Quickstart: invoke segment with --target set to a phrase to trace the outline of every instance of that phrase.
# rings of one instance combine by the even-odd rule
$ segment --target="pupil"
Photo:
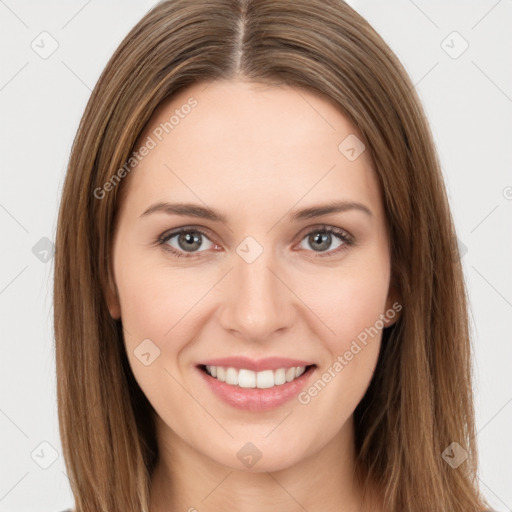
[[[320,244],[322,250],[323,249],[328,249],[330,244],[330,236],[332,236],[328,233],[318,233],[313,236],[314,245],[315,244]]]
[[[199,237],[200,236],[189,234],[191,233],[184,233],[186,234],[182,234],[179,238],[180,245],[181,247],[181,242],[184,242],[185,248],[184,246],[184,250],[189,251],[199,248],[201,244]],[[194,247],[193,248],[194,244],[198,245]]]

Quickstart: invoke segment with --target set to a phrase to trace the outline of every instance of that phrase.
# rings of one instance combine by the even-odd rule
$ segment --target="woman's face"
[[[325,449],[348,429],[351,417],[369,384],[376,365],[383,327],[394,322],[382,314],[395,312],[390,288],[390,257],[384,209],[375,172],[356,128],[328,101],[305,91],[238,81],[218,82],[190,87],[156,110],[138,144],[140,163],[126,176],[113,247],[113,274],[117,295],[108,298],[111,315],[122,319],[127,353],[135,378],[156,411],[159,440],[174,449],[178,444],[231,468],[265,471],[281,470]]]

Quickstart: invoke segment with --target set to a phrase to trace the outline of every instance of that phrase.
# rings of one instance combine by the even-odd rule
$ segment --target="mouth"
[[[303,361],[278,359],[256,362],[239,358],[235,360],[231,358],[228,360],[216,360],[216,364],[207,364],[215,361],[204,362],[196,366],[199,375],[213,396],[229,406],[246,411],[257,412],[269,411],[285,404],[297,396],[314,377],[318,366],[314,364],[307,364]]]
[[[230,386],[235,386],[241,388],[250,388],[267,389],[281,386],[294,381],[304,374],[311,371],[317,365],[311,364],[312,365],[300,366],[282,367],[275,369],[268,369],[260,371],[254,371],[250,369],[211,365],[199,365],[198,368],[211,377]]]

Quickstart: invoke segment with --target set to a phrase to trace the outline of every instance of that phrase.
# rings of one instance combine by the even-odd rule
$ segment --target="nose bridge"
[[[222,325],[225,329],[235,330],[248,339],[263,340],[277,330],[290,325],[292,308],[290,301],[291,296],[285,286],[277,276],[276,264],[271,247],[265,248],[252,237],[247,237],[237,248],[234,257],[234,268],[231,274],[232,285],[223,305]]]

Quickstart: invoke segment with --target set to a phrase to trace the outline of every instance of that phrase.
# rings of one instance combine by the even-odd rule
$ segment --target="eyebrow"
[[[143,217],[155,213],[163,213],[171,215],[187,216],[206,219],[217,222],[227,223],[227,217],[215,209],[192,203],[178,203],[158,202],[147,208],[139,217]],[[326,204],[318,205],[299,210],[288,214],[289,222],[305,220],[334,213],[339,213],[354,210],[360,211],[372,217],[373,213],[367,206],[361,203],[349,201],[335,201]]]

